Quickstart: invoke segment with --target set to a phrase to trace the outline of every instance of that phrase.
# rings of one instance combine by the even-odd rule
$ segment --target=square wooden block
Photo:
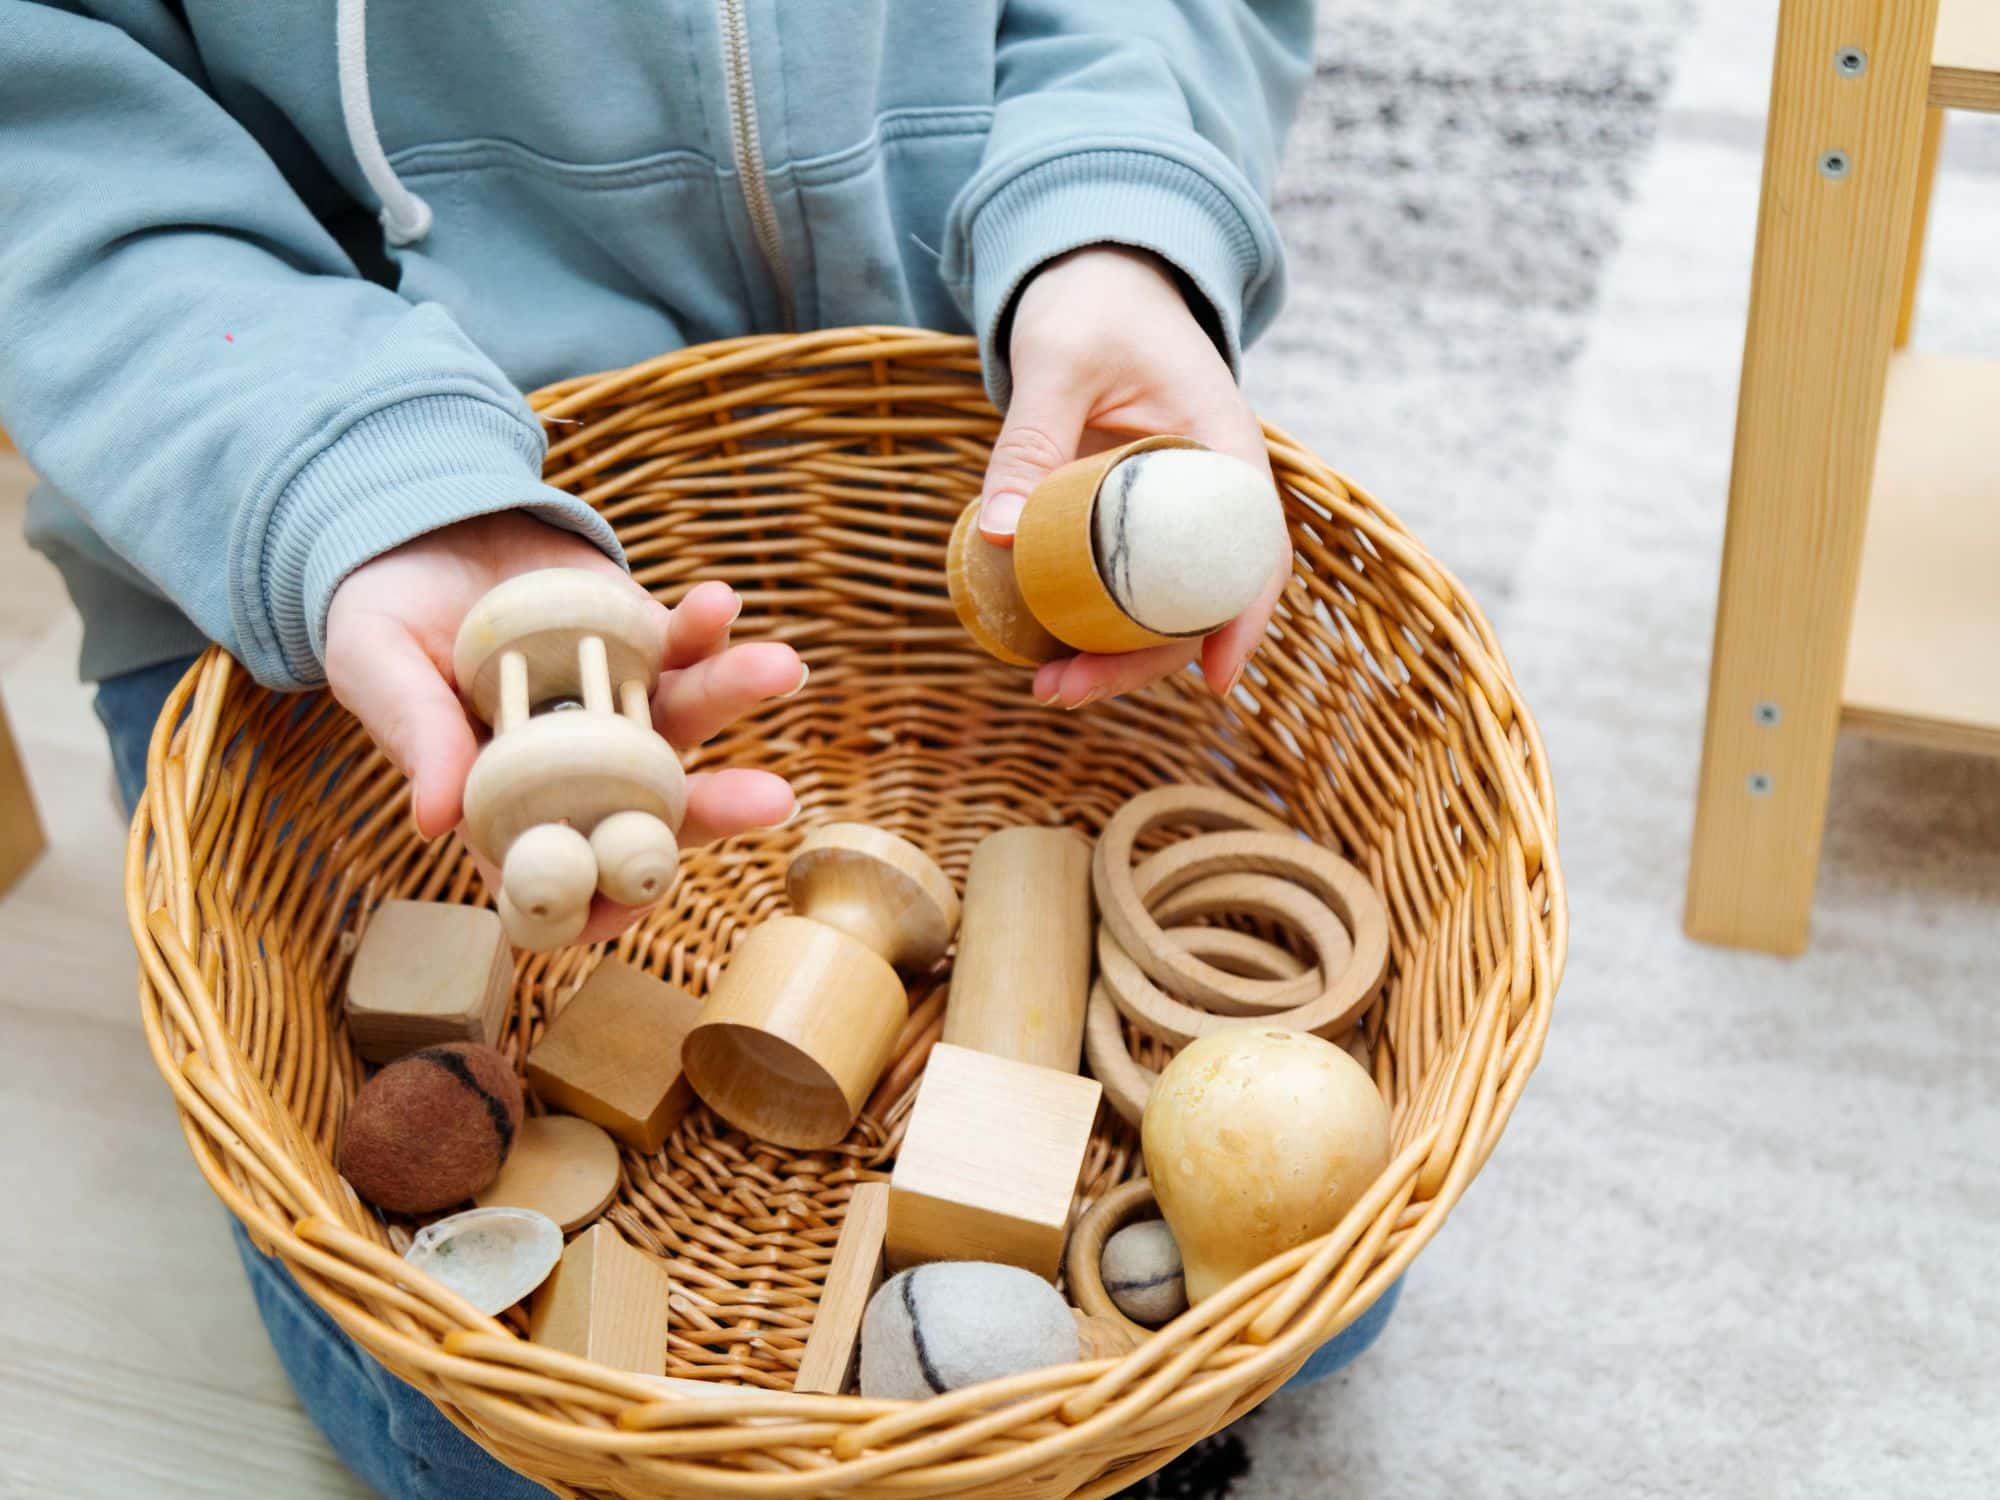
[[[530,1311],[530,1338],[536,1343],[615,1368],[650,1375],[663,1375],[666,1362],[671,1280],[665,1264],[626,1243],[615,1228],[600,1221],[570,1241],[556,1269],[535,1294]]]
[[[348,1030],[360,1057],[385,1063],[422,1047],[451,1041],[494,1045],[504,1031],[513,998],[513,961],[498,914],[491,909],[453,904],[393,900],[383,903],[372,915],[350,965],[344,1004]]]
[[[605,959],[551,1022],[525,1062],[527,1084],[545,1104],[596,1123],[626,1145],[648,1154],[658,1151],[693,1102],[693,1093],[682,1072],[681,1047],[699,1013],[699,1003],[685,992],[627,964]]]
[[[982,1260],[1018,1265],[1054,1281],[1059,1269],[1069,1215],[1102,1091],[1097,1081],[940,1042],[931,1053],[892,1177],[886,1245],[891,1270],[931,1260]]]
[[[866,1183],[854,1188],[844,1215],[834,1255],[816,1307],[813,1324],[793,1388],[797,1393],[844,1394],[855,1377],[861,1324],[869,1300],[885,1278],[884,1249],[890,1188],[883,1183]]]

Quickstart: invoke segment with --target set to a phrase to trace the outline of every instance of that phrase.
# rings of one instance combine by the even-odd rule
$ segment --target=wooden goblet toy
[[[926,969],[946,953],[958,924],[959,901],[946,874],[915,845],[870,825],[832,824],[808,834],[787,867],[787,893],[797,915],[773,917],[750,932],[732,957],[682,1047],[683,1068],[696,1093],[729,1122],[762,1140],[797,1149],[817,1149],[837,1144],[852,1126],[886,1065],[908,1013],[908,995],[897,971]]]
[[[1074,461],[1050,474],[1028,498],[1010,551],[987,542],[978,531],[976,504],[962,514],[948,543],[947,580],[955,609],[969,634],[987,653],[1013,665],[1030,666],[1076,651],[1104,654],[1129,652],[1205,635],[1242,612],[1269,580],[1287,543],[1283,508],[1265,472],[1182,437],[1155,436]]]
[[[465,833],[474,851],[502,869],[499,912],[515,945],[541,951],[572,943],[584,928],[594,890],[625,905],[645,905],[666,894],[678,864],[677,832],[685,812],[687,783],[677,755],[652,726],[650,699],[659,674],[660,634],[641,601],[615,578],[581,569],[549,569],[517,576],[489,591],[469,612],[455,640],[454,665],[458,686],[495,733],[474,764],[465,791]]]

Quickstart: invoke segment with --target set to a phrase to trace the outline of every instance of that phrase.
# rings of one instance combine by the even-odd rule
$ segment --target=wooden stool
[[[686,807],[685,777],[676,754],[652,726],[650,697],[659,674],[660,640],[643,602],[617,578],[581,569],[550,569],[517,576],[488,592],[465,618],[455,643],[454,667],[459,687],[495,734],[474,765],[465,790],[465,832],[474,850],[503,869],[498,907],[511,939],[521,947],[545,951],[573,942],[585,927],[594,890],[624,905],[646,905],[664,895],[678,866],[677,834]]]
[[[2000,676],[1982,667],[2000,641],[2000,454],[1990,436],[2000,403],[2000,365],[1906,353],[1944,108],[2000,111],[2000,7],[1987,0],[1783,0],[1685,922],[1696,939],[1789,954],[1805,946],[1838,729],[2000,754]]]

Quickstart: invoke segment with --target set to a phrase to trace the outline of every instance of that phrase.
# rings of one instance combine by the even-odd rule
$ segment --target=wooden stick
[[[834,1255],[816,1307],[811,1331],[793,1389],[797,1393],[843,1394],[849,1389],[855,1373],[861,1323],[868,1302],[884,1278],[884,1237],[887,1225],[889,1188],[884,1183],[864,1183],[855,1188],[847,1205]]]

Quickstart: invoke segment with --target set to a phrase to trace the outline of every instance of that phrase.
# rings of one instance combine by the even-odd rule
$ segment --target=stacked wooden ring
[[[1096,845],[1092,874],[1101,920],[1096,939],[1099,974],[1089,1006],[1085,1043],[1091,1070],[1120,1116],[1137,1125],[1158,1074],[1132,1057],[1120,1021],[1174,1049],[1214,1032],[1254,1025],[1299,1030],[1337,1039],[1369,1005],[1381,984],[1388,956],[1388,916],[1382,898],[1359,869],[1292,830],[1274,815],[1238,797],[1210,788],[1168,787],[1141,794],[1113,816]],[[1285,948],[1255,935],[1197,922],[1233,916],[1260,918],[1289,928],[1310,946],[1316,962],[1309,965]],[[1174,824],[1204,829],[1133,864],[1134,849],[1149,833]]]

